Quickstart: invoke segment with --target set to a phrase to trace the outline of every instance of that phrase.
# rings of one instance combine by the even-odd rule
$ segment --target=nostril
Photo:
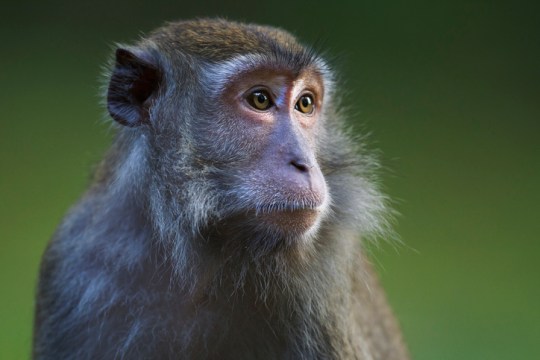
[[[309,165],[302,161],[293,160],[289,163],[301,172],[308,172],[311,167]]]

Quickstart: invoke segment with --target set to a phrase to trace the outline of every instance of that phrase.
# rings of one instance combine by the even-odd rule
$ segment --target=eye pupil
[[[272,105],[269,95],[264,91],[253,91],[247,98],[248,103],[254,108],[258,110],[265,110],[269,109]]]
[[[295,107],[296,109],[305,114],[310,114],[312,113],[314,108],[312,96],[308,95],[305,95],[300,98]]]

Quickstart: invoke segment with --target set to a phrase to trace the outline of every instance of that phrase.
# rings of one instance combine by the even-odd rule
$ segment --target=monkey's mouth
[[[317,211],[322,207],[322,204],[312,201],[308,201],[304,202],[282,203],[276,203],[264,204],[256,206],[255,211],[257,216],[264,214],[278,213],[283,212],[287,213],[290,212]]]
[[[301,235],[316,227],[322,216],[323,211],[322,206],[315,203],[291,204],[281,203],[279,204],[269,204],[265,206],[258,207],[254,214],[254,221],[260,221],[262,225],[271,229],[277,230],[283,233],[295,235]]]

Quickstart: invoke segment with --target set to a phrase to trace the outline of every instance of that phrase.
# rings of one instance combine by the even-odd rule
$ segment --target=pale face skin
[[[329,198],[326,184],[316,159],[315,139],[323,102],[324,90],[323,82],[320,75],[312,69],[307,69],[295,75],[292,71],[261,66],[238,74],[230,81],[223,94],[224,102],[234,115],[235,126],[243,131],[236,135],[242,137],[244,143],[257,144],[256,149],[249,154],[251,165],[244,174],[248,180],[245,185],[258,194],[257,198],[262,200],[254,211],[262,223],[273,229],[285,231],[291,235],[303,235],[316,230],[328,206]]]

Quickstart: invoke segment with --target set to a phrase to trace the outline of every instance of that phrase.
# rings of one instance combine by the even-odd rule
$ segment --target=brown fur
[[[187,21],[172,23],[152,33],[149,38],[161,44],[165,44],[180,48],[187,53],[212,61],[224,61],[238,54],[257,53],[269,53],[277,46],[299,52],[305,50],[294,37],[283,31],[271,27],[255,25],[242,25],[238,23],[222,20],[201,19],[193,21]]]

